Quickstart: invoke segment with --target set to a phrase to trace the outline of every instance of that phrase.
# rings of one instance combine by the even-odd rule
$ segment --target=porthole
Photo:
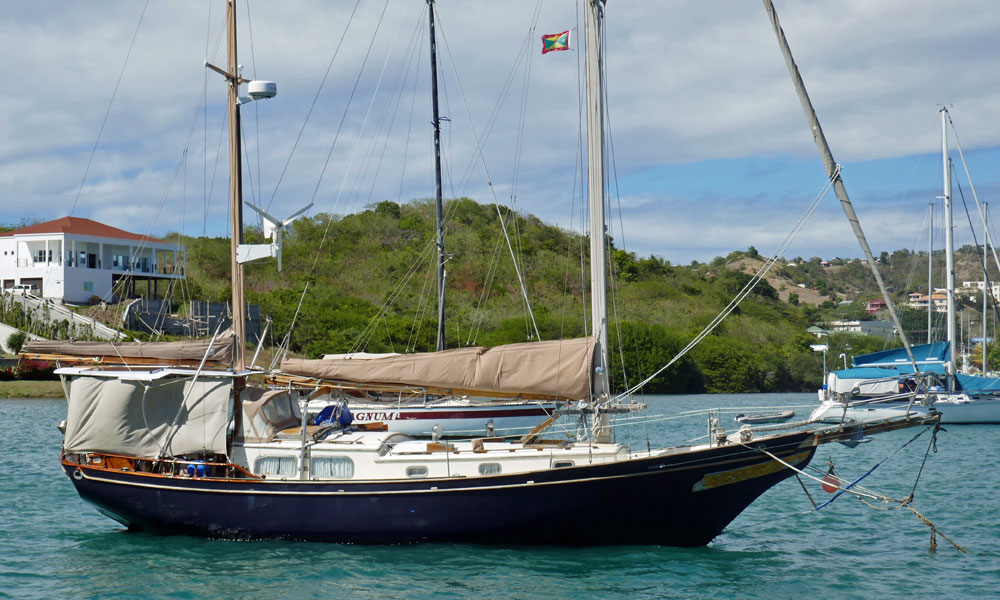
[[[315,478],[324,479],[349,479],[353,477],[354,473],[354,464],[352,459],[348,457],[314,457],[311,461],[311,476]]]
[[[479,473],[482,475],[495,475],[501,473],[501,465],[498,463],[483,463],[479,465]]]
[[[264,456],[255,460],[254,472],[259,475],[266,475],[287,477],[296,475],[298,470],[296,457],[290,456]]]
[[[406,476],[412,478],[419,478],[426,477],[428,473],[428,467],[420,465],[418,466],[413,466],[407,467],[406,472]]]

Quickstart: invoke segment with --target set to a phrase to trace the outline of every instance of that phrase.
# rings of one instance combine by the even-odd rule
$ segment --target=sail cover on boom
[[[434,352],[408,354],[366,359],[283,359],[280,370],[286,374],[357,383],[418,386],[452,393],[520,395],[578,400],[588,397],[595,341],[590,337],[570,339],[512,344],[490,348],[474,347]]]
[[[235,344],[235,337],[230,331],[219,335],[210,346],[210,339],[201,339],[170,342],[125,342],[121,343],[59,340],[49,341],[34,341],[27,343],[23,352],[27,354],[41,354],[104,358],[112,362],[132,358],[183,361],[199,361],[208,354],[207,360],[224,364],[232,364]]]

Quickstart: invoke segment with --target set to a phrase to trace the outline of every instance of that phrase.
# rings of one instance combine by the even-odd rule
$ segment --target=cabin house
[[[970,297],[974,295],[976,291],[981,291],[986,290],[987,282],[983,281],[964,281],[961,287],[957,292],[965,296]],[[996,283],[990,282],[991,294],[994,299],[1000,301],[1000,283]]]
[[[856,320],[845,320],[839,321],[828,322],[824,324],[829,332],[841,332],[882,337],[883,339],[892,340],[896,334],[896,329],[891,321],[877,320],[866,321]]]
[[[159,282],[184,278],[186,255],[185,247],[147,236],[132,233],[80,217],[65,217],[0,234],[0,277],[4,290],[11,290],[18,286],[30,286],[32,294],[49,299],[72,303],[85,303],[96,297],[109,302],[125,297],[135,297],[136,282],[145,282],[146,289],[154,293]]]
[[[926,294],[916,292],[909,294],[908,307],[916,310],[927,311],[929,302],[932,311],[942,313],[947,312],[947,291],[942,289],[936,289],[930,297]]]
[[[886,309],[887,305],[886,301],[882,299],[872,299],[867,301],[866,308],[868,314],[873,315],[882,310]]]

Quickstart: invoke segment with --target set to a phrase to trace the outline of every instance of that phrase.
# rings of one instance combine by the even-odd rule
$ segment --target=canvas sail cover
[[[148,382],[106,377],[81,376],[73,378],[70,389],[64,446],[67,452],[103,452],[148,458],[161,456],[161,447],[165,456],[178,456],[205,453],[226,454],[226,434],[231,408],[232,379],[226,378],[210,378],[170,377]]]
[[[910,370],[902,372],[912,372],[912,364],[904,348],[896,348],[862,355],[855,356],[852,361],[855,367],[870,366],[897,367]],[[939,364],[947,361],[950,347],[949,342],[932,342],[934,343],[911,346],[911,350],[918,365],[932,364]]]
[[[125,342],[121,343],[73,341],[29,341],[24,348],[24,353],[57,354],[73,356],[106,357],[110,359],[123,358],[137,358],[167,360],[180,360],[201,361],[208,351],[208,360],[232,365],[235,345],[235,336],[230,332],[217,336],[209,351],[211,339],[188,340],[172,342]]]
[[[594,338],[571,339],[513,344],[490,348],[474,347],[426,353],[417,353],[366,359],[283,359],[280,370],[286,374],[342,381],[375,384],[410,385],[466,393],[470,392],[541,396],[568,399],[582,399],[589,396],[594,348]]]
[[[268,442],[280,431],[297,426],[301,426],[301,415],[297,401],[290,393],[284,390],[267,390],[255,387],[247,387],[241,392],[240,396],[243,413],[241,438],[246,442]]]

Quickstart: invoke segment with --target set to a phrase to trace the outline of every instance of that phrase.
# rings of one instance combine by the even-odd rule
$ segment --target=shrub
[[[6,344],[11,353],[15,354],[20,352],[23,347],[26,340],[26,334],[21,331],[16,331],[7,338]]]
[[[55,380],[59,378],[54,374],[55,366],[51,363],[44,361],[26,360],[22,360],[16,368],[15,373],[16,378],[22,380]]]

